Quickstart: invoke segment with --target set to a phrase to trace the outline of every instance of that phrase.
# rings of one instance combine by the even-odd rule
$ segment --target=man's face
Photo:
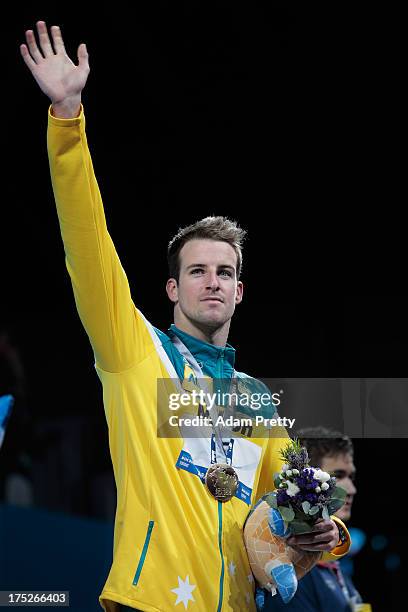
[[[180,269],[179,282],[168,281],[168,294],[171,300],[176,303],[185,317],[191,322],[199,327],[215,330],[230,320],[234,312],[236,304],[242,301],[243,284],[236,279],[237,255],[232,246],[225,242],[205,239],[195,239],[187,242],[180,251]]]
[[[353,461],[353,456],[349,453],[332,456],[325,456],[322,461],[321,469],[327,472],[335,472],[336,480],[336,484],[346,490],[347,495],[345,504],[334,514],[344,521],[349,520],[351,513],[351,509],[354,497],[357,491],[354,482],[354,478],[356,470]]]

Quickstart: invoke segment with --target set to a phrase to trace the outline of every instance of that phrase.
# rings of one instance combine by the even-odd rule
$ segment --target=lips
[[[223,300],[219,298],[212,297],[206,298],[205,298],[200,301],[213,301],[211,302],[216,301],[222,303],[223,303]]]

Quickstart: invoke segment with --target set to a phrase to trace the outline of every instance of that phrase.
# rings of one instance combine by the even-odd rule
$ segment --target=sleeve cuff
[[[52,115],[52,105],[49,106],[48,113],[48,121],[49,125],[52,125],[60,127],[70,127],[81,124],[85,120],[84,113],[83,105],[81,103],[79,115],[77,117],[65,119],[66,118],[58,118]]]
[[[347,554],[350,548],[351,544],[351,538],[349,533],[345,525],[339,518],[335,516],[329,517],[335,522],[338,528],[339,532],[339,541],[337,545],[330,551],[323,554],[322,560],[335,560],[340,558]]]

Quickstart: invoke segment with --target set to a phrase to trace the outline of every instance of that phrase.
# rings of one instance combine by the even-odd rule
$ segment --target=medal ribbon
[[[227,454],[224,449],[223,439],[221,435],[221,428],[216,426],[215,425],[218,415],[215,405],[213,408],[209,410],[211,417],[211,426],[214,432],[211,439],[211,463],[217,463],[216,459],[217,455],[217,448],[223,460],[230,465],[232,464],[232,456],[233,444],[231,445],[233,438],[230,438]],[[204,374],[196,359],[185,345],[177,336],[173,336],[172,341],[194,373],[197,380],[197,385],[209,396],[210,391],[206,383]],[[235,369],[233,372],[233,378],[235,378]],[[214,455],[215,461],[212,460]]]
[[[228,443],[227,451],[225,451],[223,439],[221,434],[220,427],[215,425],[219,413],[214,405],[213,408],[209,410],[211,418],[211,424],[213,432],[211,438],[210,465],[217,465],[217,448],[219,456],[223,457],[221,463],[225,463],[230,466],[237,476],[238,482],[238,487],[235,496],[250,506],[251,500],[252,489],[240,481],[238,476],[232,466],[232,457],[235,440],[234,436],[225,439]],[[201,389],[204,387],[204,392],[208,394],[210,392],[201,368],[195,358],[189,350],[176,335],[172,339],[173,343],[183,357],[185,363],[190,366],[197,380],[197,386]],[[188,454],[182,452],[175,466],[197,474],[205,485],[207,470],[203,470],[199,466],[195,466]],[[236,373],[234,369],[232,379],[235,384],[236,390],[238,387]],[[228,405],[228,410],[224,410],[224,419],[229,411],[232,413],[233,406]],[[199,379],[201,384],[198,383]]]
[[[232,458],[234,442],[234,438],[231,438],[228,444],[228,448],[226,454],[224,450],[226,459],[226,463],[231,466],[232,464]],[[216,448],[215,442],[215,438],[214,434],[212,434],[211,441],[211,464],[213,464],[217,463]]]

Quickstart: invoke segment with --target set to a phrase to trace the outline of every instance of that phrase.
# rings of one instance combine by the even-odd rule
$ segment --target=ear
[[[240,281],[238,281],[237,285],[235,301],[235,304],[240,304],[242,301],[243,297],[243,293],[244,287],[242,282]]]
[[[169,298],[172,302],[176,304],[178,301],[178,284],[175,278],[169,278],[166,284],[166,291]]]

